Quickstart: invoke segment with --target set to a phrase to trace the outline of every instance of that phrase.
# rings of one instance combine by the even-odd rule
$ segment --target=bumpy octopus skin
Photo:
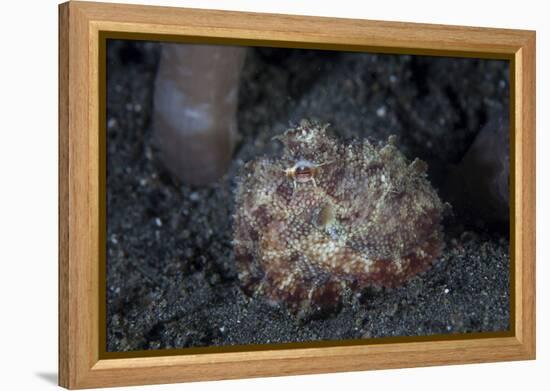
[[[291,313],[300,314],[338,308],[346,291],[358,292],[368,287],[395,287],[429,268],[442,252],[443,240],[441,222],[444,205],[426,178],[426,164],[416,158],[410,165],[397,147],[392,136],[386,144],[374,145],[367,140],[355,141],[346,146],[326,134],[326,126],[303,122],[300,126],[288,130],[277,138],[284,144],[285,149],[282,158],[271,160],[262,158],[246,163],[241,174],[236,193],[236,211],[234,223],[234,250],[239,280],[244,291],[251,296],[262,295],[274,304],[284,304]]]

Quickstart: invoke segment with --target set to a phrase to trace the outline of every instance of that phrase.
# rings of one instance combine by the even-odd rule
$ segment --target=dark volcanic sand
[[[454,215],[445,220],[446,250],[434,268],[395,290],[367,291],[360,297],[350,298],[336,316],[299,322],[280,309],[271,306],[260,297],[249,298],[240,291],[233,262],[231,220],[236,173],[243,163],[260,155],[280,153],[280,146],[270,138],[304,117],[332,123],[332,132],[344,138],[353,136],[384,140],[391,134],[398,135],[398,147],[411,159],[418,156],[430,163],[429,178],[445,200],[443,185],[453,165],[458,163],[482,127],[490,121],[508,117],[508,62],[501,61],[270,49],[250,49],[242,78],[238,115],[240,138],[229,173],[219,182],[206,187],[190,187],[174,181],[160,164],[151,137],[152,88],[158,59],[158,44],[112,42],[108,45],[107,170],[108,215],[107,244],[107,351],[117,351],[347,339],[390,336],[408,336],[509,330],[509,245],[507,223],[494,224],[467,210],[455,208]]]

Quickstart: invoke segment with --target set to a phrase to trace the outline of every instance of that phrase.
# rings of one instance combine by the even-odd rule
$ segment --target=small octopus
[[[239,279],[245,294],[264,296],[273,304],[286,306],[290,313],[300,315],[338,309],[346,292],[359,292],[368,287],[395,287],[429,268],[440,255],[443,247],[442,216],[448,204],[444,205],[426,178],[427,164],[418,159],[409,163],[395,145],[395,137],[391,136],[386,144],[373,145],[368,139],[344,144],[326,134],[327,126],[302,120],[300,125],[277,137],[284,145],[283,155],[278,159],[261,158],[246,163],[239,178],[236,193],[236,213],[234,217],[234,250]]]

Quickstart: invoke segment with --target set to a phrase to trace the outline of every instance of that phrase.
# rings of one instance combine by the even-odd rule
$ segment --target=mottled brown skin
[[[242,172],[236,194],[235,237],[234,247],[239,276],[243,290],[251,295],[263,295],[276,304],[285,304],[293,314],[305,314],[337,308],[347,290],[358,292],[367,287],[395,287],[428,268],[441,253],[443,240],[441,222],[444,206],[426,178],[426,164],[418,159],[409,164],[395,146],[393,137],[384,145],[375,146],[365,139],[345,145],[326,135],[326,127],[304,121],[300,126],[288,130],[278,138],[286,146],[283,156],[277,160],[259,159],[247,163]]]

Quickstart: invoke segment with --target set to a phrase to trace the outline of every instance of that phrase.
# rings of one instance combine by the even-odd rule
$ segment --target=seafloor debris
[[[286,147],[281,159],[273,160],[262,158],[247,163],[243,169],[236,193],[235,237],[234,246],[236,262],[242,287],[250,295],[258,294],[266,297],[275,304],[285,304],[292,313],[301,315],[338,308],[345,291],[358,292],[367,287],[394,287],[428,268],[439,256],[443,246],[441,222],[444,205],[426,178],[426,163],[417,159],[409,164],[395,145],[395,137],[390,137],[387,144],[374,145],[367,140],[355,141],[346,146],[326,134],[326,126],[303,121],[300,125],[277,137]]]

